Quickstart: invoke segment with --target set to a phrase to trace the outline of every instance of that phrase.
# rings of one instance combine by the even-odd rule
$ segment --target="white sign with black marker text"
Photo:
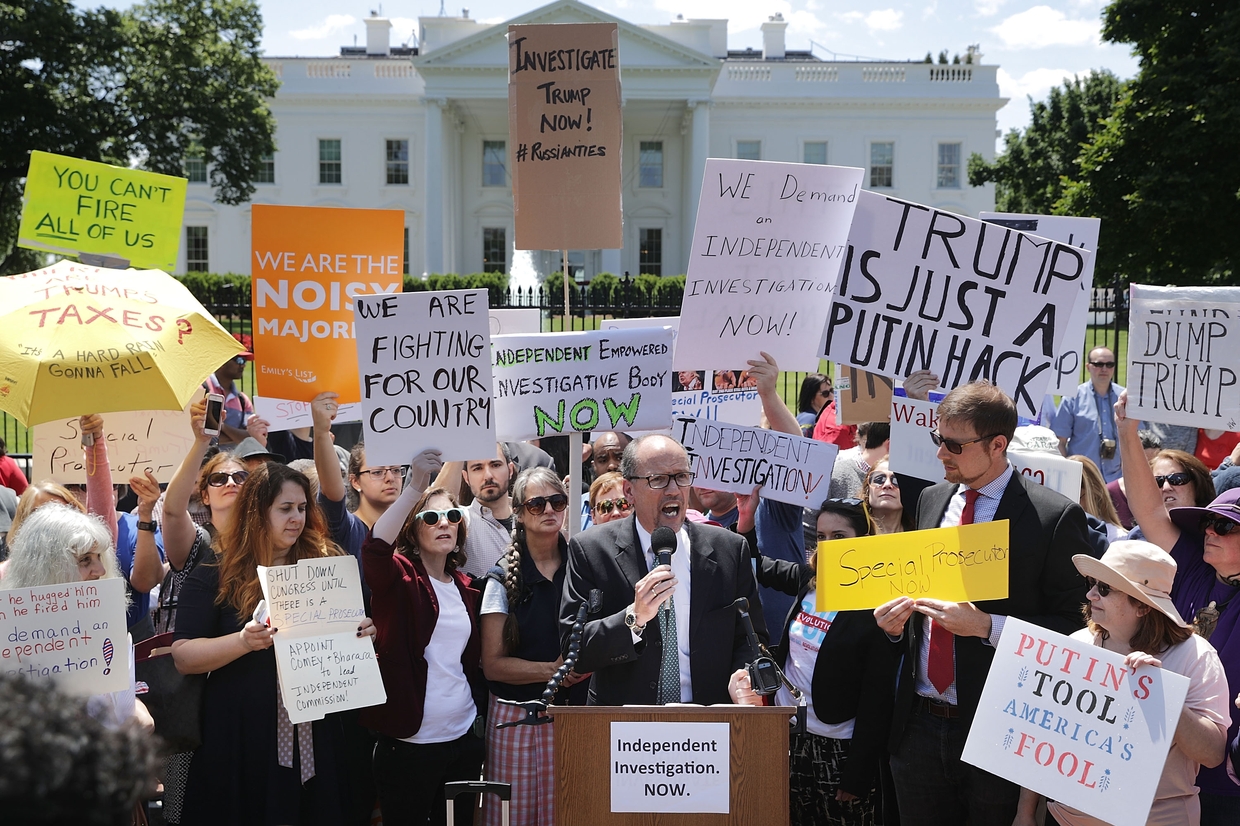
[[[730,813],[730,727],[728,723],[696,722],[611,722],[611,812]]]
[[[107,443],[108,461],[115,484],[126,483],[131,476],[141,476],[149,469],[160,483],[168,483],[193,442],[189,411],[159,410],[112,412],[104,414],[104,438]],[[48,479],[66,485],[85,485],[87,480],[87,468],[78,417],[35,425],[32,430],[32,478],[36,480]]]

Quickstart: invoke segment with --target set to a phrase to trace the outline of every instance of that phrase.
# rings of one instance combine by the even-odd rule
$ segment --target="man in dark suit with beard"
[[[587,619],[576,671],[593,674],[589,702],[600,705],[661,704],[670,702],[725,703],[751,691],[742,666],[754,657],[732,601],[746,596],[754,627],[764,644],[767,638],[746,540],[726,530],[685,521],[688,494],[694,478],[684,447],[664,435],[647,435],[627,445],[621,463],[625,494],[634,507],[633,515],[583,532],[570,541],[561,618],[561,634],[565,649],[579,605],[588,601],[592,590],[599,590],[599,610]],[[650,542],[664,526],[674,534],[676,548],[670,565],[656,565]]]
[[[959,760],[1005,620],[1012,615],[1067,635],[1081,627],[1086,585],[1072,563],[1073,554],[1089,554],[1084,511],[1073,501],[1020,475],[1008,462],[1005,452],[1017,425],[1016,406],[1002,390],[982,381],[952,389],[938,407],[939,428],[932,432],[947,482],[924,489],[918,503],[917,528],[926,529],[1009,519],[1009,597],[976,603],[949,603],[931,599],[898,598],[874,610],[876,621],[895,643],[906,647],[900,672],[890,743],[890,762],[903,826],[952,826],[967,822],[974,826],[1010,826],[1016,813],[1019,786]]]

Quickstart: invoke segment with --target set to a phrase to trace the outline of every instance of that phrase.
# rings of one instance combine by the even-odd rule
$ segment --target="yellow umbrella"
[[[92,413],[134,410],[183,409],[203,380],[230,358],[245,350],[180,283],[160,270],[108,270],[61,260],[51,268],[0,278],[0,408],[28,425]]]

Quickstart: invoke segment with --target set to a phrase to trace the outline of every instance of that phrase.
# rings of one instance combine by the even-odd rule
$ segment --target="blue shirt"
[[[1110,385],[1107,394],[1099,395],[1094,390],[1091,381],[1080,385],[1075,395],[1071,397],[1064,397],[1051,426],[1057,436],[1068,440],[1068,453],[1086,456],[1098,466],[1106,482],[1114,481],[1122,475],[1122,470],[1113,407],[1124,388],[1114,383]],[[1112,458],[1103,461],[1100,451],[1102,437],[1116,442],[1116,448]],[[1102,414],[1101,423],[1099,417],[1100,410]]]
[[[131,627],[150,612],[150,592],[140,592],[133,588],[130,580],[138,535],[137,526],[138,517],[131,513],[118,513],[116,550],[119,566],[131,598],[126,617],[127,627]],[[164,544],[161,530],[156,530],[155,535],[156,545],[161,561],[165,561]]]
[[[764,498],[759,503],[755,516],[755,527],[762,555],[773,558],[802,564],[806,562],[804,535],[801,524],[803,508],[799,506]],[[795,598],[774,589],[762,587],[760,593],[763,613],[772,646],[778,644],[782,635],[786,618]]]

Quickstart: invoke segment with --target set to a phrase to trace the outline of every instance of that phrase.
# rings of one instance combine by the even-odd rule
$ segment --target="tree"
[[[992,162],[987,162],[977,152],[971,155],[968,165],[969,184],[976,187],[988,182],[996,182],[996,203],[998,211],[1051,214],[1062,196],[1066,180],[1077,174],[1076,162],[1084,147],[1102,128],[1102,122],[1112,111],[1122,92],[1122,83],[1107,70],[1092,72],[1083,79],[1076,77],[1051,90],[1045,102],[1035,102],[1030,99],[1031,123],[1023,132],[1013,129],[1005,136],[1003,153]]]
[[[15,248],[24,175],[33,149],[181,176],[184,158],[194,150],[208,162],[217,201],[234,205],[250,198],[263,156],[273,152],[275,123],[268,104],[279,82],[260,57],[262,21],[256,0],[147,0],[122,13],[111,9],[79,10],[67,0],[29,0],[19,5],[0,2],[0,273],[18,272],[38,265],[38,254]]]
[[[1240,4],[1223,0],[1190,3],[1185,0],[1114,0],[1105,12],[1103,35],[1108,41],[1131,43],[1140,58],[1140,70],[1101,131],[1080,158],[1078,171],[1059,205],[1065,212],[1101,217],[1103,235],[1100,246],[1128,279],[1180,284],[1233,283],[1240,271],[1240,156],[1236,150],[1240,124]]]

